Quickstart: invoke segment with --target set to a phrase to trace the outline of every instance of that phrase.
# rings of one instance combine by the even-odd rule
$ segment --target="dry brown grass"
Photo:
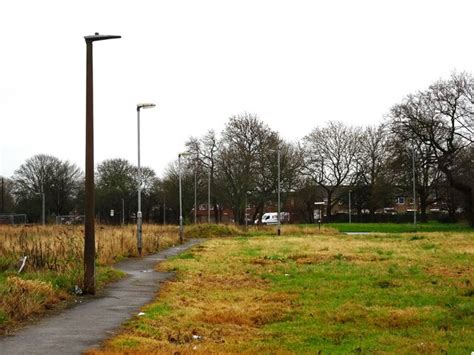
[[[54,290],[50,283],[34,280],[24,280],[18,277],[11,276],[7,278],[4,287],[4,291],[0,300],[0,308],[11,320],[16,321],[24,320],[32,315],[41,313],[46,309],[50,309],[55,304],[67,298],[67,294],[63,291]]]
[[[9,260],[19,260],[20,257],[27,256],[27,270],[50,270],[61,272],[71,269],[82,263],[83,255],[84,231],[82,226],[44,226],[22,227],[0,226],[0,257]],[[125,257],[137,256],[136,241],[136,227],[131,225],[126,227],[103,226],[96,226],[96,239],[97,261],[100,265],[109,265]],[[143,225],[143,254],[149,254],[177,243],[177,228],[173,226]]]
[[[0,334],[5,333],[30,317],[41,314],[62,300],[70,298],[69,292],[75,285],[82,286],[84,232],[82,226],[46,226],[22,227],[0,226]],[[136,242],[136,226],[119,227],[105,226],[96,226],[96,239],[97,261],[99,265],[104,266],[110,265],[124,258],[137,255]],[[178,243],[177,227],[172,226],[143,225],[143,254],[150,254]],[[98,287],[117,278],[118,274],[99,267],[97,276]],[[20,258],[27,256],[26,266],[19,277],[12,275],[17,275]]]

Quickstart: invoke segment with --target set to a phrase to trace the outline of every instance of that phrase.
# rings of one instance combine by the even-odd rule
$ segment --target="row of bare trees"
[[[314,201],[323,199],[327,201],[327,216],[331,218],[333,207],[341,201],[346,201],[348,189],[353,191],[355,208],[358,212],[367,211],[373,217],[376,211],[393,203],[395,197],[410,195],[414,169],[418,208],[424,221],[430,204],[436,203],[454,218],[456,210],[463,210],[466,218],[474,225],[474,191],[472,175],[474,171],[473,139],[474,121],[473,103],[474,79],[467,73],[454,74],[449,79],[437,81],[426,90],[408,95],[401,103],[394,105],[385,119],[378,126],[356,127],[333,121],[314,129],[297,144],[287,142],[254,115],[247,113],[230,118],[223,132],[219,136],[212,130],[200,138],[190,138],[186,145],[192,156],[188,160],[187,171],[197,173],[201,194],[205,191],[205,175],[209,174],[211,179],[213,208],[217,217],[218,205],[231,206],[237,221],[243,222],[245,198],[249,198],[254,207],[254,216],[263,212],[264,204],[275,199],[277,187],[277,169],[276,150],[281,149],[281,180],[284,197],[291,192],[300,206],[306,220],[311,221]]]
[[[282,203],[291,196],[294,210],[300,213],[300,220],[312,221],[315,201],[326,200],[327,214],[330,219],[335,205],[347,201],[348,190],[352,192],[354,209],[360,214],[364,212],[374,217],[377,210],[392,205],[396,196],[405,196],[411,191],[414,162],[419,209],[424,220],[430,205],[435,202],[447,209],[452,217],[462,208],[467,219],[474,225],[474,189],[473,185],[474,161],[473,133],[474,119],[474,79],[467,73],[455,74],[448,79],[437,81],[427,89],[407,96],[401,103],[394,105],[382,123],[376,126],[359,127],[331,121],[310,131],[299,143],[288,142],[255,115],[246,113],[231,117],[222,132],[209,131],[201,137],[191,137],[185,144],[189,154],[185,159],[182,171],[184,217],[192,219],[195,190],[198,205],[207,203],[209,186],[214,221],[220,222],[224,207],[232,209],[235,222],[244,223],[246,201],[253,206],[251,220],[262,214],[270,201],[275,202],[278,183],[277,151],[280,153]],[[38,205],[38,193],[41,188],[47,191],[49,211],[61,214],[73,208],[82,209],[82,174],[76,166],[49,156],[39,155],[30,159],[17,170],[7,185],[18,210]],[[137,176],[135,167],[124,159],[111,159],[101,163],[97,170],[97,210],[105,217],[111,209],[119,212],[124,204],[126,220],[130,220],[136,209]],[[161,180],[152,169],[143,168],[143,211],[145,220],[174,222],[178,221],[178,165],[176,161],[169,165]]]

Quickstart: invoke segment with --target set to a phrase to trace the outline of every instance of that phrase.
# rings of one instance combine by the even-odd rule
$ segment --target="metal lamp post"
[[[155,107],[156,105],[152,103],[142,103],[137,105],[137,134],[138,156],[138,200],[137,223],[137,247],[139,256],[143,255],[142,254],[142,221],[141,200],[141,185],[142,187],[140,156],[140,109],[146,109]]]
[[[122,205],[122,212],[121,225],[124,226],[125,222],[125,213],[124,204],[124,200],[123,198],[121,199]]]
[[[280,236],[281,234],[281,228],[280,230],[281,224],[280,216],[281,210],[281,204],[280,200],[281,188],[280,167],[280,149],[279,147],[277,152],[278,168],[278,209],[277,213],[278,223],[277,235]]]
[[[351,189],[349,189],[349,224],[351,224]]]
[[[95,294],[95,222],[94,218],[95,208],[94,181],[94,141],[93,118],[93,42],[97,41],[122,38],[121,36],[107,35],[100,35],[96,32],[93,36],[84,36],[87,50],[86,57],[86,142],[85,173],[85,232],[84,255],[84,292],[90,294]]]
[[[164,194],[163,199],[163,225],[166,225],[166,197]]]
[[[197,167],[199,159],[199,152],[196,157],[196,160],[194,168],[194,224],[198,223],[197,222]]]
[[[246,231],[248,227],[247,216],[248,200],[248,192],[246,192],[245,199],[245,206],[244,215],[245,221],[245,225]]]
[[[211,195],[210,191],[211,187],[211,174],[209,170],[208,177],[208,210],[208,224],[210,224],[210,213]]]
[[[415,165],[415,146],[413,142],[412,144],[412,162],[413,182],[413,222],[415,229],[416,227],[417,222],[416,219],[416,184]]]
[[[182,206],[182,176],[181,161],[181,157],[183,157],[189,155],[189,153],[186,152],[178,154],[178,160],[179,180],[179,237],[180,243],[183,243],[184,237],[183,223]]]
[[[42,224],[44,227],[45,223],[45,197],[44,186],[45,185],[41,184],[41,190],[42,204]]]
[[[278,182],[277,186],[278,190],[278,197],[277,216],[278,222],[277,231],[277,235],[280,236],[281,234],[281,222],[280,218],[281,212],[281,204],[280,200],[281,188],[280,167],[280,153],[281,151],[279,146],[278,149],[274,150],[269,150],[272,152],[277,152],[277,167],[278,171],[277,174]]]
[[[248,225],[247,211],[248,207],[248,195],[252,193],[250,191],[246,191],[245,208],[245,226],[247,231]]]

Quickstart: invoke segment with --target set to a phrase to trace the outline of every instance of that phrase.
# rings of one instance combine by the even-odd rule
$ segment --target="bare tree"
[[[360,145],[357,156],[357,172],[354,176],[354,180],[350,185],[356,185],[356,190],[360,190],[364,191],[364,199],[368,205],[365,207],[369,210],[372,220],[374,220],[376,209],[383,207],[387,201],[387,197],[390,196],[389,189],[389,178],[387,172],[387,163],[390,153],[388,147],[388,132],[384,125],[382,124],[376,126],[368,126],[361,132]]]
[[[432,154],[432,159],[436,162],[438,169],[444,173],[449,184],[463,194],[465,212],[470,224],[474,226],[474,191],[471,183],[463,174],[457,174],[466,159],[473,159],[464,153],[469,152],[473,144],[474,134],[474,80],[471,75],[464,73],[458,74],[454,73],[449,80],[440,80],[432,85],[425,91],[409,96],[400,104],[394,106],[391,111],[392,127],[393,131],[403,139],[413,141],[417,141],[429,147]]]
[[[438,191],[440,186],[443,182],[444,176],[438,168],[433,158],[432,148],[418,141],[411,141],[402,139],[398,136],[394,136],[391,140],[389,150],[390,153],[387,159],[387,164],[388,172],[393,182],[401,193],[406,193],[412,190],[413,182],[413,158],[415,161],[414,167],[415,171],[415,186],[417,197],[417,207],[419,207],[421,214],[421,222],[427,222],[427,209],[431,204],[439,201],[439,195]]]
[[[277,187],[277,179],[272,177],[272,171],[277,171],[270,166],[276,166],[276,154],[280,141],[277,133],[272,130],[254,115],[246,113],[241,115],[230,118],[222,135],[222,145],[218,157],[218,167],[219,177],[233,211],[236,221],[243,224],[245,213],[245,202],[247,193],[252,191],[251,198],[258,208],[263,209],[264,203],[270,199]]]
[[[29,159],[16,170],[13,177],[13,192],[21,210],[25,211],[29,214],[40,216],[41,194],[43,191],[45,195],[46,214],[54,212],[58,214],[68,213],[72,207],[80,186],[82,174],[80,170],[77,166],[66,161],[64,162],[55,157],[48,155],[41,154],[36,155]]]
[[[330,121],[326,127],[322,128],[315,128],[310,134],[303,138],[304,164],[304,172],[309,177],[326,191],[327,201],[327,216],[330,221],[332,208],[337,202],[343,191],[342,187],[349,182],[356,168],[356,159],[360,143],[360,130],[356,128],[347,126],[340,122]]]
[[[197,167],[200,168],[197,175],[199,178],[201,192],[203,189],[205,184],[205,189],[207,192],[207,182],[210,178],[211,201],[213,207],[215,223],[219,223],[219,209],[218,198],[220,191],[216,183],[217,156],[219,148],[219,140],[214,130],[209,130],[203,137],[199,138],[191,137],[186,144],[187,149],[191,154],[191,156],[196,157],[198,161]]]

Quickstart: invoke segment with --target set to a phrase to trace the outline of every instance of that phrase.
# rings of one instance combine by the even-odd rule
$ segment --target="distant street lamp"
[[[186,152],[185,152],[178,154],[178,160],[179,180],[179,237],[180,243],[183,243],[184,237],[183,225],[182,204],[182,180],[181,157],[187,156],[190,154]]]
[[[44,186],[45,185],[41,184],[41,189],[40,191],[42,199],[42,224],[44,227],[45,223],[45,199]]]
[[[125,222],[125,215],[124,204],[124,200],[123,198],[121,199],[122,205],[122,212],[121,225],[124,226]]]
[[[415,156],[416,152],[415,151],[415,146],[413,142],[412,144],[412,162],[413,182],[413,222],[415,229],[417,224],[416,217],[416,184],[415,165]]]
[[[211,174],[209,170],[208,177],[208,224],[210,224],[210,213],[211,195],[211,191],[210,193],[211,187]]]
[[[166,225],[166,197],[167,196],[163,195],[163,225]]]
[[[281,234],[281,228],[280,230],[281,222],[281,215],[280,217],[281,211],[281,201],[280,197],[281,191],[281,186],[280,167],[280,148],[278,148],[277,158],[278,162],[278,207],[278,212],[277,216],[278,220],[278,226],[277,235],[280,236]]]
[[[194,224],[198,223],[197,222],[197,166],[199,158],[199,152],[196,157],[196,160],[194,166]]]
[[[281,234],[281,228],[280,230],[281,224],[280,216],[281,214],[281,209],[280,196],[281,190],[280,165],[280,153],[281,151],[279,146],[278,149],[274,150],[269,150],[272,152],[277,152],[277,162],[278,170],[277,174],[278,178],[278,202],[277,217],[278,221],[277,234],[279,237]]]
[[[245,208],[245,226],[247,230],[248,226],[247,215],[248,203],[248,195],[252,193],[250,191],[246,191]]]
[[[138,153],[138,200],[137,223],[137,247],[139,256],[143,255],[142,254],[142,221],[141,200],[141,191],[142,181],[141,176],[140,153],[140,109],[146,109],[155,107],[156,105],[152,103],[142,103],[137,105],[137,131]]]
[[[349,224],[351,224],[351,189],[349,189]]]
[[[94,146],[93,101],[93,42],[97,41],[121,38],[121,36],[101,35],[95,32],[95,35],[85,36],[86,48],[87,48],[86,59],[86,142],[85,175],[85,230],[84,253],[84,292],[90,294],[95,294],[95,224],[94,215],[95,211],[94,178]]]

